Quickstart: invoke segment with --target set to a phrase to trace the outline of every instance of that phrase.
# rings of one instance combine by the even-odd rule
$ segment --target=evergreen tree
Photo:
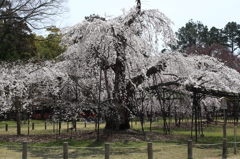
[[[58,32],[61,30],[55,26],[53,26],[48,28],[47,27],[47,31],[51,32],[50,33],[47,37],[40,36],[36,36],[36,39],[35,44],[37,48],[37,55],[39,59],[53,59],[57,57],[59,55],[63,53],[66,49],[66,47],[65,46],[61,46],[60,44],[62,36],[62,34]]]
[[[189,47],[196,45],[206,45],[204,44],[208,43],[208,30],[207,26],[204,25],[200,22],[194,22],[191,20],[187,23],[186,23],[185,27],[180,28],[176,33],[178,40],[178,49],[179,47],[182,51],[186,51]]]
[[[225,46],[227,46],[227,40],[225,36],[224,38],[223,31],[222,29],[215,28],[217,27],[213,27],[209,30],[208,34],[210,35],[208,35],[209,39],[208,44],[210,46],[213,44],[217,44]]]
[[[233,55],[234,53],[237,49],[238,49],[240,45],[239,46],[240,42],[240,25],[235,22],[231,22],[227,23],[223,30],[224,36],[226,40],[227,38],[227,44],[229,48]]]
[[[31,32],[31,30],[26,23],[22,22],[22,20],[16,13],[12,13],[10,9],[5,9],[7,10],[1,10],[1,14],[9,15],[7,16],[9,17],[5,16],[5,19],[1,19],[0,24],[0,60],[9,60],[24,59],[29,58],[36,55],[36,49],[34,45],[34,40],[33,35]],[[11,3],[7,3],[4,5],[8,6],[11,6]]]

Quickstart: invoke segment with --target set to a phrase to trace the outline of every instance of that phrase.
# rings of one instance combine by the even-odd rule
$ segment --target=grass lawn
[[[189,128],[171,128],[171,135],[164,135],[161,121],[152,123],[152,133],[149,132],[149,122],[145,122],[144,129],[146,134],[144,138],[142,138],[141,125],[139,122],[131,122],[131,126],[138,134],[132,135],[133,131],[126,134],[126,138],[122,138],[116,139],[122,134],[108,134],[107,139],[112,139],[104,141],[105,138],[98,141],[96,141],[96,137],[92,139],[90,136],[96,136],[95,128],[95,123],[87,122],[77,122],[77,132],[74,130],[67,133],[67,129],[71,124],[68,125],[66,121],[61,124],[60,136],[59,134],[59,124],[48,124],[45,131],[45,121],[39,121],[37,120],[30,123],[34,123],[34,130],[32,130],[32,124],[29,125],[29,136],[28,133],[28,125],[23,122],[22,131],[23,136],[30,141],[31,136],[34,136],[46,134],[52,135],[48,142],[48,140],[44,138],[45,142],[29,142],[28,147],[28,158],[40,159],[63,158],[63,143],[68,141],[69,149],[69,158],[90,159],[103,159],[105,154],[104,150],[104,146],[106,142],[110,143],[110,158],[119,159],[144,159],[148,158],[147,149],[147,143],[152,141],[153,147],[153,159],[187,159],[187,142],[191,135],[191,132]],[[193,159],[217,159],[222,158],[222,138],[223,134],[222,125],[212,125],[206,126],[203,127],[204,138],[198,135],[198,143],[194,142],[193,151]],[[1,141],[0,146],[0,159],[14,159],[22,157],[22,147],[21,142],[15,141]],[[234,154],[233,142],[234,140],[234,126],[230,123],[227,127],[227,133],[228,147],[228,159],[235,159],[240,158],[240,154],[239,150],[240,144],[237,144],[237,154]],[[0,122],[0,136],[8,137],[16,135],[16,124],[14,121]],[[67,138],[59,138],[57,137],[64,135],[68,134]],[[100,124],[101,132],[104,127],[104,123]],[[236,142],[240,141],[240,136],[238,134]],[[8,131],[5,130],[5,125],[8,124]],[[237,135],[239,132],[240,126],[237,126]],[[195,132],[193,132],[193,139],[195,139]],[[73,135],[78,132],[78,137]],[[56,139],[51,139],[55,137],[56,135]],[[84,139],[79,140],[80,137]],[[94,134],[90,132],[95,132]]]

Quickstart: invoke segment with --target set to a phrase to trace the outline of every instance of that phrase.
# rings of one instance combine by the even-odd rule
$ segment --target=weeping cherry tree
[[[137,5],[128,11],[123,11],[123,15],[109,19],[101,18],[91,18],[91,20],[85,20],[78,24],[65,30],[65,35],[62,40],[63,43],[69,47],[63,56],[68,64],[68,74],[74,78],[79,87],[91,97],[92,97],[91,104],[96,106],[99,101],[97,95],[100,89],[101,110],[101,114],[104,114],[106,121],[106,128],[117,129],[125,129],[130,128],[129,121],[131,112],[135,106],[133,100],[135,93],[142,89],[141,83],[148,78],[151,74],[164,68],[162,64],[153,67],[151,60],[153,60],[152,56],[157,56],[159,53],[159,47],[162,43],[166,45],[174,42],[174,34],[171,28],[172,22],[162,13],[156,9],[145,10],[141,9],[141,4],[140,0],[137,0]]]

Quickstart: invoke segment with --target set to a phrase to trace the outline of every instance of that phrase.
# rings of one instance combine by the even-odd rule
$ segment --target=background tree
[[[30,29],[43,29],[54,20],[57,16],[61,15],[66,12],[66,8],[65,3],[66,5],[67,0],[20,0],[22,1],[16,0],[2,0],[0,3],[0,11],[1,13],[0,18],[2,21],[7,19],[10,17],[19,19],[20,23],[24,23],[27,24]]]
[[[200,22],[193,22],[193,20],[190,20],[189,22],[185,24],[185,27],[180,28],[176,34],[177,36],[178,48],[182,50],[182,51],[186,51],[189,47],[193,46],[204,45],[208,43],[208,30],[207,26],[205,26]]]
[[[178,39],[178,46],[173,46],[172,49],[177,50],[175,49],[179,49],[189,54],[202,54],[216,57],[224,61],[225,61],[228,66],[237,70],[239,70],[240,69],[238,63],[237,65],[237,61],[239,61],[237,54],[237,50],[239,50],[239,26],[237,23],[233,22],[229,22],[224,28],[225,29],[219,29],[215,27],[213,27],[209,30],[201,23],[198,22],[196,23],[191,20],[185,26],[185,27],[180,28],[176,34]],[[203,29],[198,29],[201,28]]]
[[[43,29],[47,27],[50,21],[52,23],[55,17],[63,13],[64,13],[65,6],[64,5],[67,0],[20,0],[22,1],[16,0],[2,0],[0,3],[0,28],[1,32],[0,35],[0,60],[21,59],[28,58],[32,57],[36,55],[36,48],[34,45],[34,35],[32,34],[32,30]]]
[[[225,30],[223,29],[219,29],[215,27],[213,27],[210,29],[209,29],[200,22],[193,22],[193,20],[190,20],[185,26],[179,29],[176,33],[178,40],[178,49],[182,49],[183,51],[187,51],[187,49],[193,46],[202,47],[208,47],[212,45],[212,44],[216,44],[224,46],[231,46],[228,44],[231,40],[230,36],[228,32],[230,32],[231,28],[234,28],[232,25],[228,24],[226,25]],[[238,24],[233,24],[235,25],[235,37],[237,32],[236,29],[236,25]],[[234,34],[232,33],[231,33],[232,35]],[[234,38],[237,39],[237,37]]]
[[[7,14],[9,16],[4,18],[6,19],[1,19],[0,24],[0,60],[18,59],[22,59],[31,57],[35,55],[36,51],[34,44],[34,41],[33,36],[30,29],[26,23],[22,22],[21,23],[21,18],[16,14],[18,13],[11,13],[10,15],[11,10],[8,8],[5,10],[0,12],[3,14]],[[6,3],[6,7],[11,6],[11,2],[7,5]]]
[[[64,82],[69,81],[65,79],[69,77],[57,68],[61,63],[56,64],[52,61],[46,61],[42,62],[31,60],[26,61],[16,60],[18,61],[6,62],[0,62],[0,100],[0,115],[1,115],[7,112],[12,111],[16,113],[17,126],[17,134],[20,135],[21,133],[21,112],[22,112],[33,107],[35,102],[40,102],[42,107],[44,102],[53,109],[59,107],[59,101],[61,101],[61,86],[65,86]],[[56,114],[61,111],[55,111]]]
[[[224,46],[227,46],[227,41],[226,36],[225,38],[222,30],[223,29],[219,29],[215,27],[212,27],[208,32],[208,46],[211,46],[212,44],[216,44]]]
[[[36,36],[35,34],[35,45],[37,49],[37,57],[40,59],[53,59],[57,57],[59,55],[63,53],[66,49],[66,47],[61,45],[60,44],[62,36],[61,32],[60,34],[60,29],[59,29],[54,26],[51,27],[46,29],[49,33],[50,32],[47,37],[40,36]]]
[[[230,22],[228,23],[227,23],[223,30],[224,36],[226,40],[227,38],[227,44],[229,48],[233,55],[238,48],[239,50],[240,38],[240,25],[235,22]]]

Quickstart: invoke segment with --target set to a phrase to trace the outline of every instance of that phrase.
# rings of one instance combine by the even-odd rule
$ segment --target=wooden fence
[[[187,146],[187,154],[186,154],[188,159],[193,159],[193,147],[194,145],[191,139],[190,141],[189,139],[188,144],[184,145]],[[28,144],[27,142],[23,142],[22,145],[22,159],[27,159],[28,157]],[[227,159],[227,142],[226,138],[224,138],[222,144],[222,159]],[[147,152],[148,159],[153,159],[154,157],[153,151],[153,147],[151,142],[148,142],[147,145]],[[68,142],[64,142],[63,145],[63,159],[67,159],[69,158],[68,151]],[[105,143],[105,159],[110,159],[110,143]],[[209,145],[207,144],[200,144],[203,145]]]

